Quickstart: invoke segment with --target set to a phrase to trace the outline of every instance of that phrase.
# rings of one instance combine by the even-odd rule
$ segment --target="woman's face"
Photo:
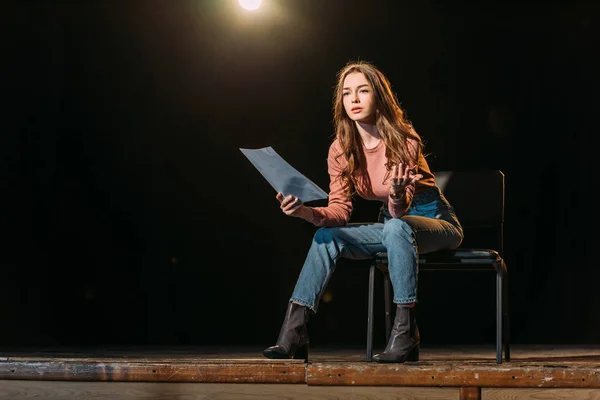
[[[342,95],[344,108],[348,116],[354,121],[375,124],[375,111],[376,111],[373,93],[373,89],[367,80],[364,74],[360,72],[354,72],[347,75],[344,80]]]

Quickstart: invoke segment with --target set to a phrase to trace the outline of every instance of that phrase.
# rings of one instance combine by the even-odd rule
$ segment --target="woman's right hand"
[[[308,220],[312,219],[312,210],[308,207],[304,206],[302,201],[298,198],[291,195],[284,197],[282,193],[277,193],[276,198],[280,203],[280,208],[285,215],[291,216]]]
[[[390,196],[395,199],[405,192],[407,186],[416,184],[423,176],[422,174],[416,174],[415,172],[416,168],[412,168],[407,165],[402,163],[397,163],[399,164],[393,166],[392,172],[392,176],[390,188]]]

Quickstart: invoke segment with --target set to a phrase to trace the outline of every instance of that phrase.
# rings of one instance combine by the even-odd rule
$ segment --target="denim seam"
[[[316,312],[315,308],[314,306],[309,304],[302,300],[292,297],[289,302],[293,302],[298,303],[308,308],[314,312],[315,314]]]
[[[418,301],[416,297],[410,297],[412,298],[402,299],[398,299],[394,298],[393,302],[396,304],[404,304],[417,303]]]
[[[317,297],[315,306],[313,311],[316,313],[321,300],[324,292],[328,286],[331,278],[336,269],[339,254],[341,254],[341,250],[334,260],[332,265],[327,275],[327,277],[322,288],[321,289]]]
[[[294,298],[291,299],[291,301],[295,301],[304,305],[311,309],[316,315],[318,307],[320,303],[323,294],[326,289],[333,274],[336,268],[339,255],[342,252],[338,252],[338,255],[333,260],[333,264],[330,269],[328,273],[324,283],[316,297],[314,305],[309,305],[304,301]]]

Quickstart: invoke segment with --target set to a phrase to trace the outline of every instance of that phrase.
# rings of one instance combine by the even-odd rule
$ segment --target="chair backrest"
[[[472,236],[479,236],[479,232],[490,231],[495,235],[498,244],[496,250],[503,256],[503,234],[505,199],[505,184],[504,173],[499,170],[474,170],[458,171],[433,171],[437,184],[453,207],[460,222],[465,230],[465,245]]]

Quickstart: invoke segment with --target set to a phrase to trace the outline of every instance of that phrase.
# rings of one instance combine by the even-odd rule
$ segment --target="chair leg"
[[[500,265],[496,265],[496,360],[497,364],[502,364],[503,327],[503,267],[500,262]]]
[[[505,263],[503,261],[503,269],[504,267],[503,275],[504,303],[504,329],[503,333],[504,337],[504,357],[506,361],[510,361],[510,314],[509,307],[508,284],[508,274]]]
[[[366,361],[370,362],[372,361],[373,341],[373,328],[374,320],[373,322],[374,312],[374,291],[375,265],[374,263],[370,266],[369,275],[368,302],[368,315],[367,338],[367,342]]]
[[[389,274],[387,272],[383,274],[384,286],[385,315],[386,332],[385,333],[385,344],[389,341],[390,336],[392,327],[391,310],[391,305],[392,301],[391,296],[391,286]]]
[[[383,293],[385,304],[385,342],[387,343],[390,339],[390,335],[392,331],[392,304],[391,289],[390,274],[386,272],[383,275]]]

